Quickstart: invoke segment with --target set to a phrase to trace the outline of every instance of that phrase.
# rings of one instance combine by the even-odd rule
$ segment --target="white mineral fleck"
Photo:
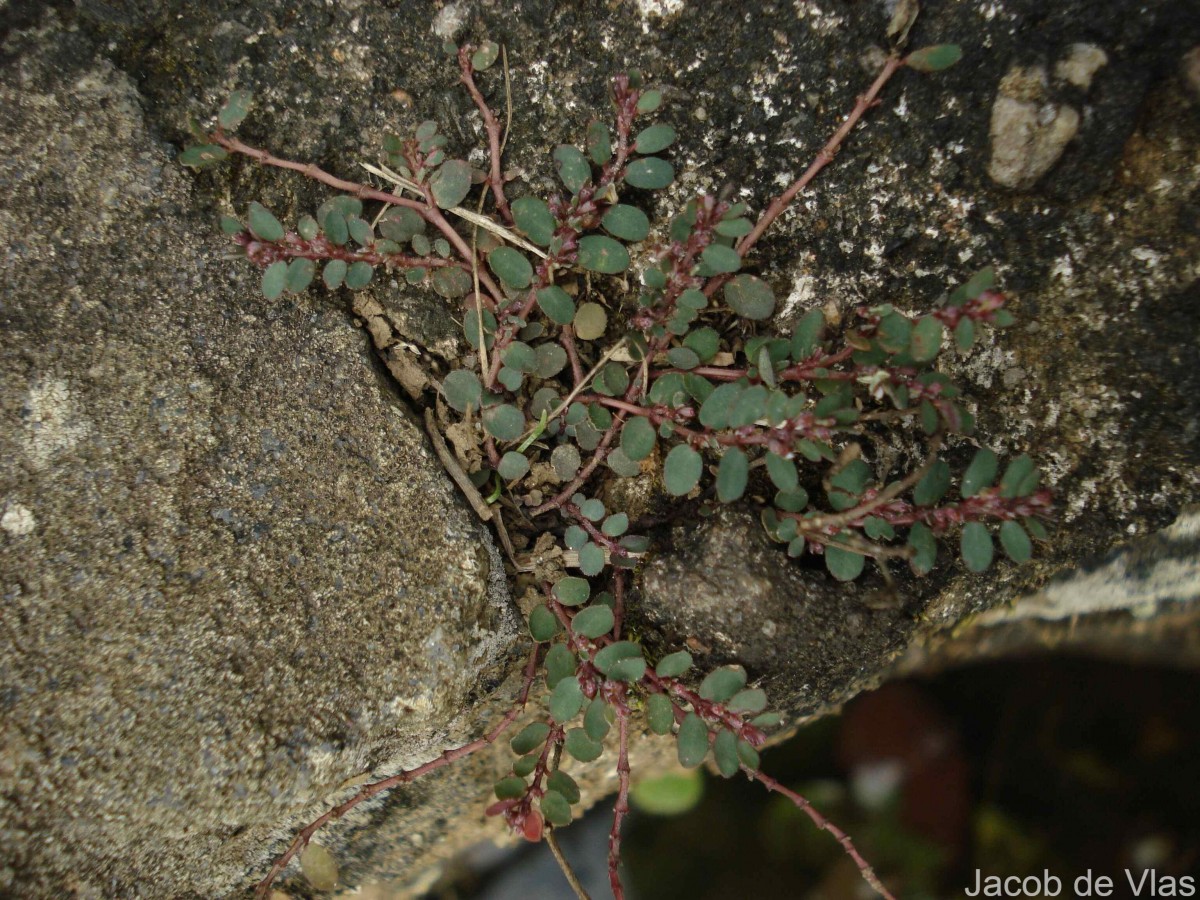
[[[469,16],[468,3],[450,3],[437,12],[432,22],[431,29],[435,35],[444,40],[453,40],[466,24]]]
[[[1058,77],[1085,91],[1089,89],[1095,73],[1108,63],[1108,56],[1102,49],[1094,45],[1085,43],[1075,43],[1069,47],[1067,56],[1056,64],[1055,72]]]
[[[2,516],[0,516],[0,529],[15,537],[24,536],[33,532],[36,527],[36,521],[31,511],[22,504],[15,502],[10,502],[6,506]]]

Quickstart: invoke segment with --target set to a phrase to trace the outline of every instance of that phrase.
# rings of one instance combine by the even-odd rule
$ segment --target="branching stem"
[[[620,692],[619,702],[615,703],[619,742],[617,772],[618,776],[618,791],[613,813],[613,820],[609,840],[608,862],[609,880],[614,900],[624,900],[624,894],[619,872],[621,839],[621,829],[624,818],[629,809],[630,767],[628,753],[628,725],[629,711],[624,702],[624,690],[623,685]]]
[[[554,828],[548,828],[544,834],[544,838],[563,874],[578,900],[592,900],[565,856],[559,844]]]
[[[891,55],[865,94],[859,96],[855,106],[842,124],[820,151],[804,173],[767,207],[752,230],[739,241],[736,250],[743,258],[772,223],[784,212],[794,199],[835,157],[842,144],[863,116],[875,103],[880,92],[897,71],[904,65],[903,59],[896,55]],[[724,279],[713,279],[704,291],[710,296],[716,291]]]
[[[504,192],[501,168],[502,146],[501,127],[492,110],[478,89],[474,79],[474,69],[471,62],[471,47],[464,45],[457,51],[461,72],[461,80],[466,87],[483,119],[488,139],[489,149],[490,169],[488,177],[488,186],[494,197],[497,210],[508,225],[513,223],[512,215]]]
[[[814,808],[806,798],[785,786],[775,779],[757,770],[742,765],[741,769],[750,780],[760,782],[769,790],[784,796],[808,816],[815,825],[833,836],[856,865],[865,881],[887,900],[895,900],[893,894],[885,887],[872,868],[857,850],[849,836]]]
[[[361,199],[370,199],[389,204],[413,209],[442,232],[466,263],[472,259],[472,251],[463,238],[448,222],[435,205],[414,200],[360,183],[339,178],[311,163],[302,163],[277,157],[264,150],[250,146],[234,137],[219,131],[209,136],[212,141],[231,152],[247,156],[264,165],[300,172],[304,176]],[[487,273],[480,270],[480,279],[490,293],[493,304],[504,296],[499,288]]]

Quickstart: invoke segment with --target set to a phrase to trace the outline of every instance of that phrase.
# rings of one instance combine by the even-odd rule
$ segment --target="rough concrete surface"
[[[243,163],[195,175],[174,164],[191,116],[209,117],[232,88],[252,88],[258,103],[241,131],[247,140],[354,177],[385,135],[435,117],[461,153],[479,144],[481,125],[441,51],[442,38],[502,40],[512,62],[514,126],[508,145],[514,195],[552,186],[551,147],[579,140],[613,73],[635,65],[663,87],[679,177],[661,211],[729,182],[758,208],[800,172],[869,80],[888,15],[883,2],[767,3],[755,11],[701,2],[222,2],[188,5],[150,0],[0,6],[0,232],[5,248],[0,314],[0,586],[0,890],[27,896],[219,896],[247,889],[299,820],[322,810],[344,780],[421,761],[481,728],[509,698],[520,649],[487,537],[456,498],[342,303],[322,290],[267,305],[244,261],[226,262],[214,218],[259,199],[289,221],[325,196],[303,180]],[[864,302],[928,309],[951,283],[992,262],[1020,320],[1007,334],[946,365],[974,400],[982,444],[1037,456],[1058,499],[1056,536],[1031,565],[972,575],[951,559],[888,606],[868,582],[849,593],[769,552],[747,514],[662,526],[638,625],[656,647],[692,640],[706,661],[744,660],[796,717],[826,709],[883,678],[907,649],[1172,523],[1197,495],[1200,423],[1200,101],[1190,80],[1200,26],[1189,0],[1045,3],[1040,0],[926,2],[913,43],[961,42],[965,61],[941,75],[899,77],[818,184],[758,246],[752,266],[777,289],[782,327],[814,304],[842,313]],[[480,799],[508,761],[500,750],[402,791],[329,836],[351,883],[374,878],[399,889],[427,879],[432,862],[497,828],[482,824]],[[992,179],[994,112],[1004,77],[1017,69],[1047,73],[1033,128],[1053,129],[1064,108],[1079,116],[1068,140],[1017,142],[1011,188]],[[383,280],[369,291],[415,345],[446,346],[455,311],[441,301]],[[1106,634],[1133,634],[1158,616],[1195,631],[1197,590],[1156,607],[1104,612]],[[773,612],[748,625],[738,583]],[[964,465],[975,448],[967,440],[949,448],[951,464]]]

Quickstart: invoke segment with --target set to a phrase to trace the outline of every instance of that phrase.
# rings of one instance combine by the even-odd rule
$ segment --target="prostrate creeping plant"
[[[487,136],[487,167],[481,171],[453,154],[447,137],[432,120],[385,142],[386,162],[372,169],[388,187],[351,181],[245,144],[234,133],[251,107],[250,93],[238,90],[180,161],[199,169],[236,157],[295,171],[338,192],[290,230],[258,202],[241,218],[223,217],[221,227],[262,274],[261,291],[268,302],[321,281],[329,292],[365,290],[379,271],[402,274],[410,289],[447,300],[462,326],[462,354],[453,370],[418,394],[436,429],[456,428],[455,453],[442,457],[509,549],[512,584],[525,595],[532,646],[518,703],[487,734],[418,767],[366,786],[304,828],[257,886],[261,897],[319,829],[365,800],[493,744],[538,701],[512,740],[512,771],[496,783],[489,811],[532,842],[570,824],[582,794],[563,757],[589,764],[614,746],[618,786],[608,855],[612,892],[624,896],[617,866],[630,786],[629,741],[643,729],[675,740],[680,764],[695,768],[710,758],[723,777],[741,774],[788,798],[841,844],[867,881],[885,898],[892,895],[846,835],[795,793],[760,769],[759,749],[782,719],[739,665],[697,674],[688,650],[650,654],[626,629],[640,561],[654,547],[626,511],[608,508],[606,485],[614,479],[656,479],[666,508],[752,502],[758,496],[763,527],[789,557],[819,557],[834,580],[853,581],[871,559],[890,585],[892,564],[922,575],[934,568],[942,538],[955,539],[965,567],[980,573],[993,562],[995,537],[1011,560],[1028,560],[1034,539],[1043,539],[1051,500],[1027,454],[1002,463],[990,449],[980,449],[957,481],[940,451],[974,429],[959,389],[936,367],[947,340],[965,354],[984,328],[1004,328],[1014,320],[987,267],[922,313],[908,314],[890,304],[861,308],[835,328],[819,308],[806,311],[785,336],[769,327],[777,304],[771,284],[755,273],[755,242],[827,164],[894,76],[906,69],[933,73],[958,61],[959,47],[939,44],[902,55],[898,47],[805,173],[759,214],[722,196],[698,195],[657,227],[639,205],[676,179],[668,152],[677,135],[671,125],[648,122],[663,98],[635,72],[612,79],[612,119],[592,121],[580,146],[559,145],[552,158],[562,189],[551,197],[509,196],[501,161],[505,130],[478,81],[501,57],[496,43],[453,48],[462,83],[473,99]],[[899,429],[919,449],[901,470],[881,464],[874,443]],[[328,880],[328,853],[313,845],[303,862],[315,881]]]

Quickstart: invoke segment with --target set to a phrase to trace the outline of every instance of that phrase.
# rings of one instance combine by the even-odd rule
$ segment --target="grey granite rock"
[[[193,214],[194,186],[145,127],[139,95],[127,75],[88,53],[69,61],[74,37],[52,25],[0,74],[0,241],[5,257],[0,302],[0,723],[0,893],[9,896],[218,896],[243,885],[300,815],[311,817],[334,787],[364,772],[425,761],[473,728],[470,697],[506,676],[515,623],[491,539],[454,492],[412,418],[374,367],[364,338],[337,303],[321,296],[268,305],[226,265],[209,217]]]

